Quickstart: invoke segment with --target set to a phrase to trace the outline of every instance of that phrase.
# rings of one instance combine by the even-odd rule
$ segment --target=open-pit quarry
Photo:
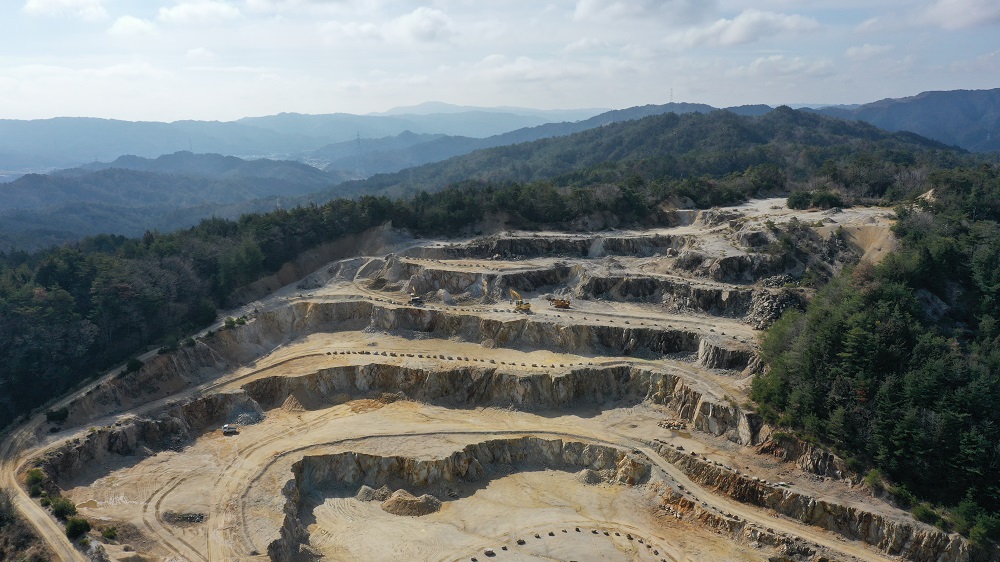
[[[815,447],[775,440],[747,401],[749,382],[758,368],[758,330],[809,295],[797,280],[831,275],[846,263],[875,259],[892,248],[891,211],[875,207],[822,212],[791,211],[776,198],[727,209],[663,212],[663,225],[647,230],[592,233],[504,232],[458,240],[416,240],[386,228],[353,242],[356,251],[228,314],[241,320],[199,334],[193,344],[165,354],[148,354],[138,372],[115,371],[64,400],[69,419],[55,426],[40,415],[10,433],[3,444],[3,485],[17,489],[16,504],[61,559],[84,560],[102,547],[111,560],[351,560],[532,561],[881,560],[960,561],[969,558],[965,539],[915,521],[909,514],[867,494],[836,456]],[[46,494],[69,497],[94,527],[89,548],[69,541],[57,521],[24,489],[25,472],[34,467],[44,470]],[[515,312],[509,289],[524,295],[532,313]],[[554,308],[549,297],[569,298],[571,308]],[[791,231],[797,238],[795,252],[780,242]],[[115,539],[101,538],[101,530],[114,527]]]

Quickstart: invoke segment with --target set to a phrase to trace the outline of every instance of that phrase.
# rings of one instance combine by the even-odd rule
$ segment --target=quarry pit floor
[[[369,388],[366,393],[297,394],[263,408],[254,423],[240,424],[238,435],[223,435],[217,424],[197,431],[189,441],[129,456],[106,455],[60,480],[62,491],[98,529],[116,527],[119,539],[104,546],[113,560],[269,560],[269,546],[280,539],[289,501],[284,492],[302,458],[344,453],[401,457],[414,460],[445,458],[464,448],[498,438],[531,437],[613,447],[649,465],[649,476],[634,484],[582,478],[580,470],[528,464],[473,483],[456,481],[452,489],[434,488],[441,509],[421,516],[394,515],[345,487],[301,489],[297,514],[307,535],[297,560],[525,560],[692,561],[767,560],[778,552],[774,545],[737,540],[705,523],[710,517],[735,519],[797,541],[835,560],[893,560],[868,545],[733,499],[695,482],[654,450],[656,441],[806,494],[896,518],[906,516],[844,482],[811,475],[726,437],[694,428],[667,405],[630,395],[546,408],[468,404],[448,405]],[[284,336],[268,335],[259,352],[241,353],[235,340],[201,337],[198,345],[225,359],[208,380],[192,382],[167,395],[101,409],[82,398],[114,382],[114,376],[89,386],[64,403],[78,405],[80,424],[53,431],[43,420],[33,420],[4,444],[17,454],[4,464],[5,478],[45,452],[91,431],[142,416],[154,416],[175,404],[210,395],[238,394],[255,381],[308,377],[330,369],[360,369],[375,364],[422,372],[446,372],[457,369],[560,378],[576,370],[629,367],[677,376],[707,401],[736,408],[747,401],[750,373],[704,366],[696,348],[672,353],[639,352],[627,355],[599,346],[584,350],[537,341],[486,342],[440,328],[448,318],[473,317],[477,322],[546,324],[544,335],[586,326],[593,330],[681,331],[695,340],[713,338],[752,350],[760,334],[739,316],[639,299],[620,299],[613,294],[574,299],[571,310],[552,309],[544,294],[563,291],[581,276],[642,277],[728,295],[756,288],[754,283],[728,283],[666,267],[660,255],[599,257],[451,258],[467,241],[410,241],[378,248],[383,271],[403,268],[398,283],[378,288],[363,274],[370,261],[309,285],[293,284],[229,314],[247,315],[249,332],[268,314],[280,316],[294,306],[296,327],[327,306],[361,301],[379,309],[370,316],[433,315],[427,330],[389,329],[365,317],[339,321],[335,329],[292,329]],[[421,306],[407,302],[415,277],[453,284],[456,276],[525,275],[573,265],[559,285],[524,291],[535,313],[527,317],[513,312],[505,294],[471,291],[429,295]],[[699,251],[726,256],[739,253],[725,224],[693,223],[676,227],[626,234],[639,237],[664,236],[699,238]],[[888,247],[886,209],[855,209],[833,219],[854,230],[862,254],[877,253]],[[733,210],[760,223],[798,217],[818,223],[830,216],[815,212],[794,214],[768,199]],[[671,490],[701,507],[698,515],[678,512],[661,500]],[[38,521],[50,545],[66,547],[55,526]],[[579,237],[560,233],[530,233],[524,239],[558,240]],[[78,549],[56,549],[64,559],[83,560]],[[22,499],[21,510],[45,517]]]

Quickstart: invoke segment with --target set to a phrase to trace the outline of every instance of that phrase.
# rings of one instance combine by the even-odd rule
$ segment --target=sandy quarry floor
[[[210,430],[182,446],[146,456],[114,457],[91,465],[61,482],[65,493],[97,528],[117,527],[120,539],[106,546],[113,560],[265,560],[269,543],[278,538],[286,502],[281,490],[292,477],[292,465],[307,455],[350,452],[438,459],[469,445],[494,438],[526,435],[607,444],[647,456],[653,467],[649,480],[637,486],[583,483],[574,473],[548,469],[529,470],[498,477],[458,498],[443,498],[441,511],[420,517],[390,515],[375,502],[361,502],[343,491],[311,491],[299,513],[308,530],[308,548],[328,560],[535,560],[682,561],[766,560],[776,552],[760,545],[740,544],[691,520],[677,518],[661,510],[658,499],[663,490],[680,486],[709,511],[734,514],[826,548],[834,560],[886,560],[869,547],[754,507],[745,506],[701,488],[647,448],[647,442],[657,438],[771,481],[792,481],[792,489],[891,515],[894,511],[841,482],[805,475],[792,466],[753,454],[745,447],[699,431],[666,429],[657,424],[675,417],[664,405],[611,401],[556,411],[530,412],[497,408],[449,408],[404,400],[344,396],[330,403],[287,403],[267,411],[263,420],[230,437]],[[207,392],[235,392],[251,381],[274,376],[306,376],[331,367],[377,363],[432,370],[487,366],[519,374],[564,373],[577,367],[628,364],[682,375],[698,391],[720,403],[746,401],[746,374],[701,368],[692,356],[626,357],[595,352],[577,354],[536,347],[486,347],[474,342],[374,330],[362,319],[334,331],[294,336],[265,355],[222,372],[214,380],[144,407],[145,415],[163,404]],[[677,329],[754,344],[758,334],[740,318],[671,310],[657,303],[600,299],[574,300],[572,310],[553,310],[539,293],[526,295],[535,310],[532,321],[558,324]],[[743,223],[786,222],[794,216],[824,232],[842,226],[868,260],[892,248],[886,209],[855,209],[837,214],[787,211],[779,200],[766,200],[723,211],[741,213]],[[407,294],[374,290],[354,278],[337,278],[311,290],[290,287],[241,309],[239,313],[280,309],[292,303],[361,299],[405,309]],[[577,259],[592,272],[657,274],[703,287],[727,289],[727,284],[665,270],[657,256]],[[523,261],[403,258],[406,262],[464,274],[510,273],[550,267],[564,258],[537,258]],[[738,251],[725,222],[711,226],[695,224],[651,231],[616,233],[623,236],[691,235],[700,251],[726,256]],[[420,308],[504,321],[520,318],[504,300],[490,302],[460,297],[455,305],[432,300]],[[37,448],[20,452],[25,460],[65,438],[86,434],[86,426],[49,436],[41,423],[35,425]],[[95,412],[91,425],[110,424],[133,411]],[[463,242],[424,242],[428,248],[456,247]],[[574,234],[532,233],[535,238],[573,238]]]

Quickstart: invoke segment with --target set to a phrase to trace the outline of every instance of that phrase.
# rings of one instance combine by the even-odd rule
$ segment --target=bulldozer
[[[526,302],[518,292],[513,289],[509,289],[515,312],[527,313],[531,313],[531,307],[530,303]]]

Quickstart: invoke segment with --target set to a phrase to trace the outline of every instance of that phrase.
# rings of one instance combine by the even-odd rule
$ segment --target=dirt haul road
[[[329,264],[297,283],[231,313],[248,318],[235,327],[199,334],[196,346],[162,356],[149,355],[139,373],[107,376],[63,401],[71,417],[56,429],[39,416],[9,434],[2,445],[3,486],[16,490],[17,506],[62,560],[84,560],[80,546],[69,542],[60,526],[17,482],[36,463],[94,526],[91,543],[100,542],[100,531],[114,526],[119,537],[101,546],[113,560],[293,560],[319,556],[339,560],[586,560],[766,560],[777,555],[789,560],[887,560],[933,544],[944,561],[962,546],[829,474],[816,475],[755,452],[770,431],[741,406],[755,365],[756,329],[796,302],[795,293],[781,287],[808,271],[831,274],[846,262],[874,257],[891,245],[886,209],[858,209],[832,214],[787,211],[779,200],[767,200],[732,209],[678,213],[676,226],[649,231],[594,234],[514,233],[447,242],[391,239],[398,244]],[[665,443],[704,464],[766,481],[793,480],[765,490],[785,498],[777,511],[747,502],[726,483],[658,451]],[[799,263],[771,253],[774,239],[793,217],[810,228],[799,242],[824,246],[826,261]],[[852,534],[858,512],[909,539],[892,544]],[[849,513],[839,519],[798,521],[790,508],[800,497],[823,503],[825,513]],[[534,314],[513,313],[509,289],[523,293]],[[550,308],[552,294],[572,299],[570,310]],[[236,424],[238,435],[222,435],[223,423]]]

